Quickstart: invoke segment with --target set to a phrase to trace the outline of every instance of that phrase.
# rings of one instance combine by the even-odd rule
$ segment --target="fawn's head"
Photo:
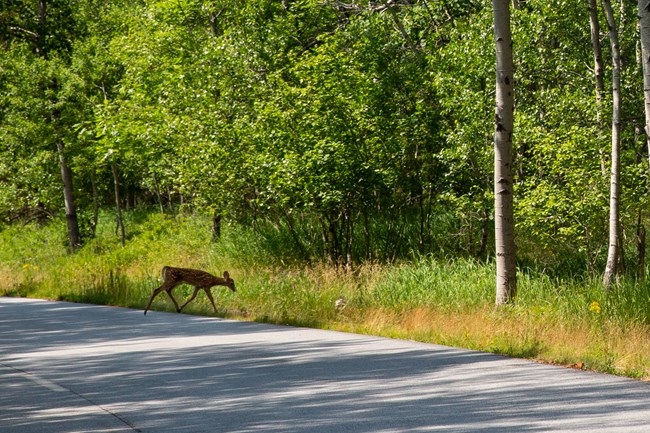
[[[234,281],[230,276],[228,272],[229,271],[225,271],[223,275],[225,281],[224,285],[234,292],[236,291],[235,283]]]

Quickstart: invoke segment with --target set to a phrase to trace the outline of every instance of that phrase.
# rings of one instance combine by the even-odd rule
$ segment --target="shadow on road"
[[[0,299],[0,364],[38,374],[126,420],[133,430],[164,432],[306,432],[455,431],[495,432],[512,431],[599,431],[644,431],[650,420],[650,390],[645,383],[530,363],[471,351],[354,335],[154,312],[144,318],[141,311],[40,301]],[[20,410],[26,430],[51,421],[25,407],[15,408],[5,392],[0,399],[0,412]]]

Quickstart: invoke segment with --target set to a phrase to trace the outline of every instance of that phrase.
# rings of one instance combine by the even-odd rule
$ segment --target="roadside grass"
[[[59,224],[41,226],[31,225],[4,227],[0,233],[0,295],[23,296],[140,308],[144,307],[153,289],[160,284],[160,269],[165,265],[201,268],[218,275],[227,269],[236,280],[238,292],[213,289],[221,317],[314,327],[444,344],[644,379],[650,379],[650,283],[624,279],[608,292],[602,290],[598,278],[554,278],[528,270],[519,272],[517,303],[500,309],[494,306],[494,266],[492,262],[461,258],[451,259],[424,257],[390,265],[367,263],[346,272],[324,263],[283,262],[277,251],[269,251],[268,238],[262,239],[250,230],[235,226],[224,226],[222,241],[210,243],[209,220],[194,216],[168,217],[157,213],[127,213],[128,240],[125,247],[119,246],[111,214],[102,214],[96,237],[73,255],[66,252],[64,234]],[[184,310],[191,314],[214,315],[206,296],[201,295]],[[164,295],[154,300],[153,309],[173,312],[172,304]],[[187,286],[179,286],[174,293],[177,299],[187,298],[192,290]],[[338,299],[345,299],[344,307],[335,307]]]

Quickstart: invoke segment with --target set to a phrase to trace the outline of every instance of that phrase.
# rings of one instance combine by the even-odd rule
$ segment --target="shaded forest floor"
[[[551,278],[543,274],[520,273],[516,305],[500,308],[494,307],[494,268],[492,263],[468,259],[445,259],[426,257],[390,264],[363,264],[348,272],[326,264],[285,263],[250,231],[236,226],[225,226],[222,240],[210,243],[209,220],[198,217],[171,218],[155,214],[133,214],[128,224],[129,236],[124,247],[120,245],[109,216],[102,220],[95,238],[73,255],[66,252],[63,226],[59,224],[12,226],[0,231],[0,295],[34,297],[141,308],[145,305],[152,290],[160,285],[160,269],[165,265],[200,268],[215,274],[228,270],[237,283],[236,294],[220,287],[213,290],[222,317],[371,334],[455,346],[644,379],[650,378],[650,286],[646,282],[624,281],[607,293],[602,290],[598,278]],[[202,294],[183,311],[191,314],[214,315],[213,309]],[[174,311],[168,297],[159,296],[153,303],[152,309]],[[189,297],[192,289],[186,285],[175,289],[177,300]]]

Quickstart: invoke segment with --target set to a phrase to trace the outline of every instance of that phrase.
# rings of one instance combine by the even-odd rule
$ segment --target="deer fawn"
[[[200,290],[204,290],[216,313],[217,311],[216,306],[210,290],[213,286],[225,286],[234,292],[236,291],[234,280],[230,278],[229,273],[225,270],[223,278],[214,276],[210,273],[195,269],[179,268],[164,266],[162,269],[163,284],[153,291],[153,292],[143,313],[146,314],[154,298],[163,291],[166,291],[175,306],[178,313],[190,302],[195,298]],[[183,283],[194,286],[194,292],[189,300],[179,307],[171,292],[174,288]]]

